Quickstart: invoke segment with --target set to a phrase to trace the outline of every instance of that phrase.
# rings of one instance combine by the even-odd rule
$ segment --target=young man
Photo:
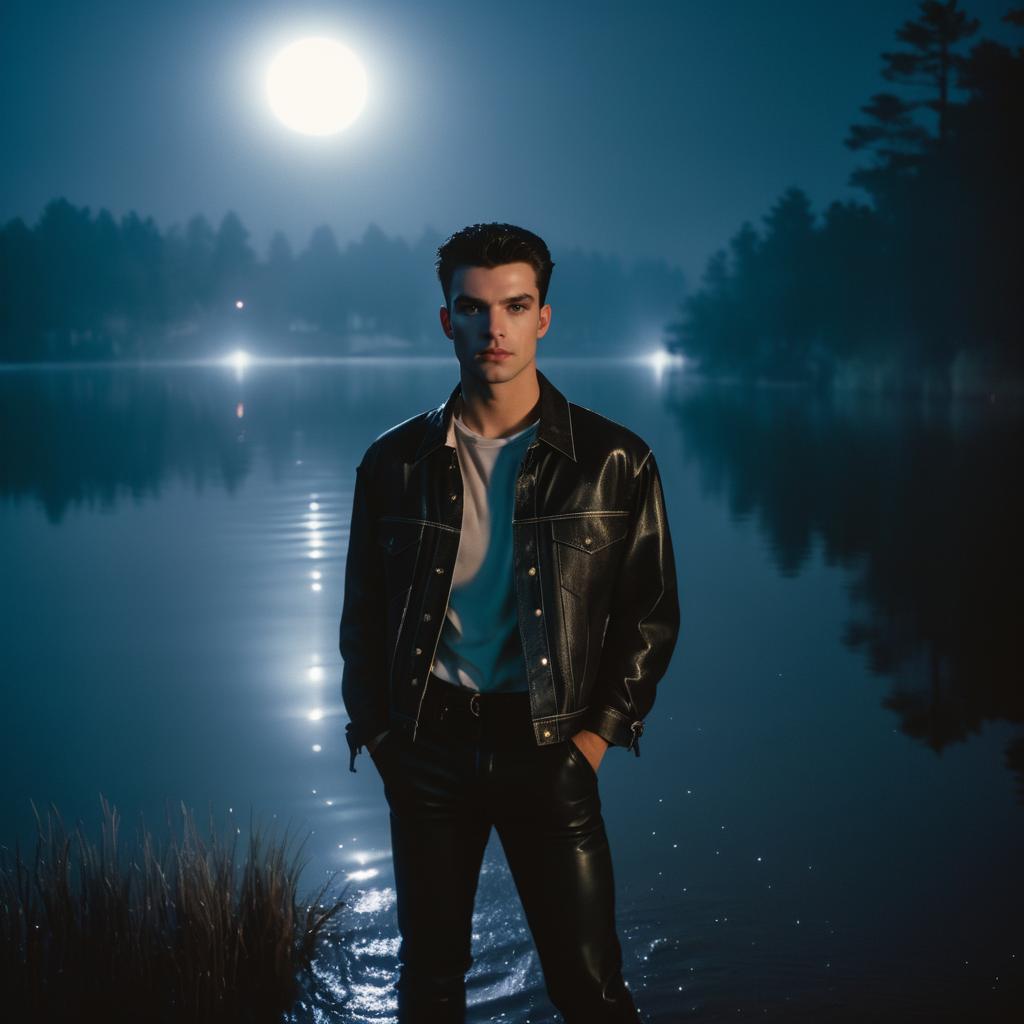
[[[676,643],[679,619],[674,558],[658,469],[649,445],[625,427],[566,399],[536,367],[537,344],[550,326],[551,308],[545,301],[553,265],[546,243],[529,231],[506,224],[476,224],[454,234],[438,249],[437,268],[445,299],[439,318],[460,365],[460,380],[443,403],[396,425],[373,440],[357,468],[340,634],[350,767],[364,744],[380,773],[389,807],[400,944],[399,1024],[443,1024],[465,1020],[465,974],[471,964],[471,919],[482,858],[492,825],[497,830],[535,942],[548,994],[569,1024],[640,1020],[621,973],[622,959],[615,923],[612,859],[601,811],[597,771],[609,744],[639,750],[639,737]]]

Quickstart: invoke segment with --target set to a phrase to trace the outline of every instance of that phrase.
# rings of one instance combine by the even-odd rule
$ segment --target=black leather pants
[[[446,735],[443,721],[424,729],[422,722],[415,740],[393,729],[374,751],[373,759],[381,773],[389,806],[400,935],[398,994],[400,1024],[449,1024],[466,1020],[465,974],[471,965],[471,922],[481,863],[492,825],[496,827],[537,948],[548,995],[569,1024],[640,1021],[621,972],[622,956],[614,920],[614,881],[609,845],[602,817],[597,775],[580,749],[570,740],[538,747],[530,733],[517,745]],[[521,707],[528,723],[528,698],[523,694]]]

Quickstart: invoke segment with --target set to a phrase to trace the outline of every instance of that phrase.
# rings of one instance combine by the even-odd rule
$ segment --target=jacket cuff
[[[640,719],[630,719],[614,708],[603,706],[591,708],[583,718],[582,727],[599,735],[611,745],[622,746],[633,751],[639,757],[639,737],[644,729],[644,722]]]

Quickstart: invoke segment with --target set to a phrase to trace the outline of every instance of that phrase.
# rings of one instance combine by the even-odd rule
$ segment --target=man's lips
[[[512,354],[508,350],[500,349],[489,349],[481,352],[479,357],[483,358],[504,357]]]

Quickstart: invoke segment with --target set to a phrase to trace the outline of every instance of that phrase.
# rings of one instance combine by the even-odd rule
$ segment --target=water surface
[[[1021,1005],[1024,736],[1019,638],[1022,601],[1020,412],[977,402],[932,408],[901,399],[816,398],[799,389],[740,391],[633,364],[563,363],[541,357],[540,366],[568,397],[630,426],[653,446],[662,470],[680,581],[681,639],[642,740],[641,758],[613,748],[600,766],[601,798],[613,848],[627,977],[647,1020],[999,1020]],[[129,830],[140,817],[159,831],[168,801],[246,830],[250,815],[306,833],[304,890],[313,890],[332,872],[350,883],[345,942],[316,963],[322,985],[295,1020],[393,1020],[391,977],[397,945],[386,806],[380,781],[365,755],[349,773],[336,641],[355,465],[368,443],[387,427],[444,400],[458,379],[456,362],[340,361],[291,366],[106,368],[0,372],[0,607],[5,628],[0,666],[7,706],[0,729],[2,841],[32,839],[31,800],[97,827],[100,792],[117,805]],[[499,843],[492,836],[477,903],[470,1021],[555,1021]]]

